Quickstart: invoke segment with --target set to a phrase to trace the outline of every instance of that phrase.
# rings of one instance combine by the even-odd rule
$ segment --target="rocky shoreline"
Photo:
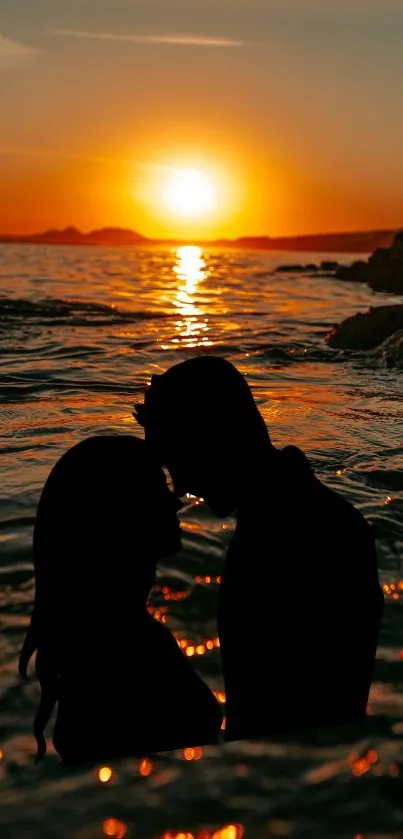
[[[311,264],[305,265],[299,264],[281,265],[276,269],[276,273],[303,273],[310,272],[317,276],[333,277],[338,280],[357,283],[365,283],[376,292],[403,295],[403,231],[396,234],[390,248],[377,248],[367,261],[360,260],[348,265],[343,265],[337,262],[323,261],[319,265]],[[333,326],[324,338],[331,349],[371,350],[379,346],[394,336],[394,347],[400,350],[403,346],[403,305],[388,305],[386,306],[371,307],[364,313],[360,312]]]
[[[366,283],[375,291],[403,295],[403,230],[395,235],[392,245],[388,248],[377,248],[367,261],[361,260],[356,261],[349,265],[344,265],[334,261],[322,261],[319,265],[311,263],[305,265],[301,264],[288,264],[277,266],[275,273],[303,273],[310,272],[318,276],[326,275],[342,281],[361,283]]]
[[[372,350],[381,344],[393,334],[403,330],[403,305],[392,305],[388,306],[371,307],[364,313],[358,313],[333,326],[325,338],[328,346],[334,349]]]
[[[403,231],[396,235],[390,248],[377,248],[367,261],[358,260],[349,266],[339,266],[336,270],[334,278],[351,282],[367,283],[375,291],[397,294],[403,294]]]

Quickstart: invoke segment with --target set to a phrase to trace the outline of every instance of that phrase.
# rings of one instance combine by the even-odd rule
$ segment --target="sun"
[[[217,198],[217,191],[210,179],[203,171],[196,169],[172,169],[163,188],[163,200],[166,207],[169,211],[184,217],[193,217],[206,215],[214,209]]]

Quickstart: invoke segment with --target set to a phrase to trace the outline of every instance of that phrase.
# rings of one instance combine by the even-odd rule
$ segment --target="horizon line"
[[[132,228],[105,224],[99,227],[94,227],[84,230],[71,224],[61,227],[49,227],[42,230],[23,233],[19,232],[3,233],[0,228],[0,237],[20,238],[38,236],[44,236],[51,233],[60,234],[70,231],[81,236],[86,237],[105,231],[132,234],[137,236],[148,242],[177,241],[185,241],[198,240],[206,242],[223,241],[237,241],[245,239],[267,239],[273,241],[280,239],[292,239],[346,236],[353,236],[400,232],[403,232],[403,226],[379,227],[360,229],[329,230],[323,232],[301,233],[289,233],[273,235],[267,233],[247,234],[241,234],[233,237],[221,236],[211,239],[207,239],[201,236],[193,236],[189,239],[183,239],[178,236],[148,236]]]

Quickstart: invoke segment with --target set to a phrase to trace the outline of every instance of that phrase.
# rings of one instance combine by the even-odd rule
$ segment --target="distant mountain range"
[[[243,237],[232,240],[222,239],[211,241],[197,241],[198,245],[232,248],[292,251],[369,253],[380,247],[390,247],[398,229],[369,231],[320,234],[282,237],[256,236]],[[40,233],[26,234],[0,234],[0,244],[14,243],[25,244],[83,245],[132,246],[172,245],[177,246],[191,243],[183,240],[150,239],[132,230],[113,227],[108,227],[84,233],[74,227],[68,227],[62,230],[52,229]]]
[[[72,226],[60,230],[56,229],[51,229],[40,233],[26,234],[0,234],[0,243],[54,244],[81,245],[135,245],[146,244],[152,241],[134,231],[127,229],[109,227],[85,233]]]

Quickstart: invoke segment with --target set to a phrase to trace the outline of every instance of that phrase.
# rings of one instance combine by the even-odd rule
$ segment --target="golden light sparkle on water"
[[[403,580],[400,580],[396,583],[385,583],[382,587],[385,597],[390,597],[394,600],[399,600],[402,595],[403,589]]]
[[[373,766],[378,762],[378,755],[375,750],[371,749],[367,753],[364,757],[360,758],[355,754],[353,752],[348,758],[348,763],[350,766],[352,774],[359,777],[365,774],[370,771]]]
[[[113,778],[113,770],[109,767],[104,766],[106,767],[101,767],[97,772],[98,778],[100,782],[100,783],[104,784],[110,782]]]
[[[209,639],[204,639],[200,642],[196,643],[186,638],[179,638],[177,632],[173,633],[178,645],[185,653],[189,658],[195,655],[204,655],[208,651],[212,651],[220,647],[219,638]]]
[[[190,245],[185,245],[176,249],[176,260],[173,266],[173,271],[179,283],[173,304],[176,308],[180,317],[175,324],[176,337],[172,339],[172,344],[182,344],[190,348],[201,346],[211,346],[212,342],[208,339],[209,326],[208,319],[197,296],[199,292],[199,286],[209,275],[201,247]],[[163,345],[161,349],[169,349],[168,345]]]
[[[200,584],[201,583],[209,584],[214,583],[221,584],[221,580],[222,580],[221,576],[215,577],[207,576],[203,577],[198,575],[195,579],[196,583]]]
[[[168,831],[159,839],[242,839],[245,830],[241,824],[229,824],[216,831],[212,832],[206,828],[202,828],[196,835],[188,832],[175,833]]]
[[[213,834],[213,839],[242,839],[244,832],[242,825],[238,824],[230,824]]]
[[[200,747],[195,747],[189,748],[184,749],[183,754],[183,759],[188,762],[195,760],[196,761],[200,760],[203,756],[203,749]]]
[[[152,762],[148,759],[144,758],[141,762],[139,768],[139,772],[142,777],[147,777],[151,774],[153,770],[153,766]]]
[[[189,245],[184,245],[177,248],[176,253],[177,260],[173,269],[178,279],[184,282],[184,290],[190,295],[196,291],[198,283],[206,278],[207,274],[205,261],[203,259],[202,250],[199,246]]]
[[[217,190],[206,173],[197,169],[172,169],[163,187],[162,199],[168,211],[184,217],[195,217],[204,216],[214,209],[217,202]]]
[[[186,591],[178,591],[174,590],[167,586],[156,586],[154,591],[160,591],[166,601],[179,601],[184,599],[189,596],[190,590]]]
[[[111,818],[107,819],[103,822],[103,830],[104,834],[112,839],[123,839],[127,834],[127,828],[125,824],[115,819]]]

